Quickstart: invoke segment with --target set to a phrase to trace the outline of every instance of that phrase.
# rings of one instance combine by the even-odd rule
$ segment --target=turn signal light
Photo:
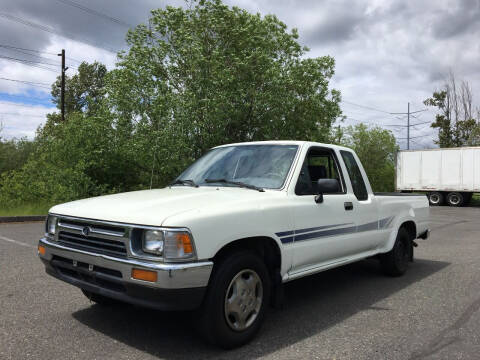
[[[177,247],[179,250],[183,250],[184,255],[185,254],[189,254],[193,253],[193,246],[191,242],[190,236],[186,233],[179,233],[175,236],[177,236]]]
[[[41,245],[38,245],[38,253],[41,255],[45,255],[45,247]]]
[[[156,282],[157,280],[157,272],[155,271],[144,270],[140,269],[136,269],[134,268],[131,275],[133,279],[141,280],[151,282]]]

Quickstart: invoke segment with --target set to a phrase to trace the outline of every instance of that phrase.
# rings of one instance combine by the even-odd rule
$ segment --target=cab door
[[[356,251],[358,247],[353,238],[357,227],[356,218],[354,214],[358,212],[354,205],[355,195],[347,190],[345,179],[337,155],[333,149],[313,146],[308,149],[295,187],[295,193],[291,199],[295,228],[291,237],[293,249],[293,261],[292,272],[296,272],[340,259]],[[317,191],[316,182],[322,178],[337,179],[339,186],[338,191],[323,195],[323,203],[316,203],[315,198]]]

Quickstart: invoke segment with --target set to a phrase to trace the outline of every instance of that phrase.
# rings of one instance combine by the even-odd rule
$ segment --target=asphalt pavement
[[[36,244],[43,232],[44,226],[42,222],[0,224],[0,359],[201,359],[205,358],[228,359],[480,359],[480,208],[473,207],[459,208],[439,207],[431,210],[432,234],[427,241],[418,241],[419,247],[415,249],[415,260],[404,277],[390,278],[381,274],[377,260],[367,260],[286,284],[286,303],[283,310],[270,310],[260,334],[253,342],[239,349],[224,351],[203,343],[194,330],[194,315],[187,312],[160,312],[128,306],[104,308],[89,302],[78,289],[48,276],[37,256]]]

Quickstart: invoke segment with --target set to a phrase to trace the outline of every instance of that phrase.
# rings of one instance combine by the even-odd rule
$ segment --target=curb
[[[45,221],[46,219],[46,215],[36,215],[32,216],[0,216],[0,223],[20,222],[39,221]]]

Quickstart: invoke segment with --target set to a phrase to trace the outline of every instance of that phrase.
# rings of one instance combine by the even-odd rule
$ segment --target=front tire
[[[263,261],[255,253],[245,251],[236,253],[220,261],[214,270],[206,295],[199,314],[201,335],[209,342],[225,349],[229,349],[240,346],[248,342],[256,335],[260,328],[264,318],[266,308],[269,302],[271,284],[267,269]]]
[[[380,260],[382,268],[385,274],[396,277],[403,275],[407,271],[410,260],[413,258],[412,251],[412,245],[411,240],[408,231],[403,227],[399,229],[395,243],[391,251],[387,253],[381,255]]]

